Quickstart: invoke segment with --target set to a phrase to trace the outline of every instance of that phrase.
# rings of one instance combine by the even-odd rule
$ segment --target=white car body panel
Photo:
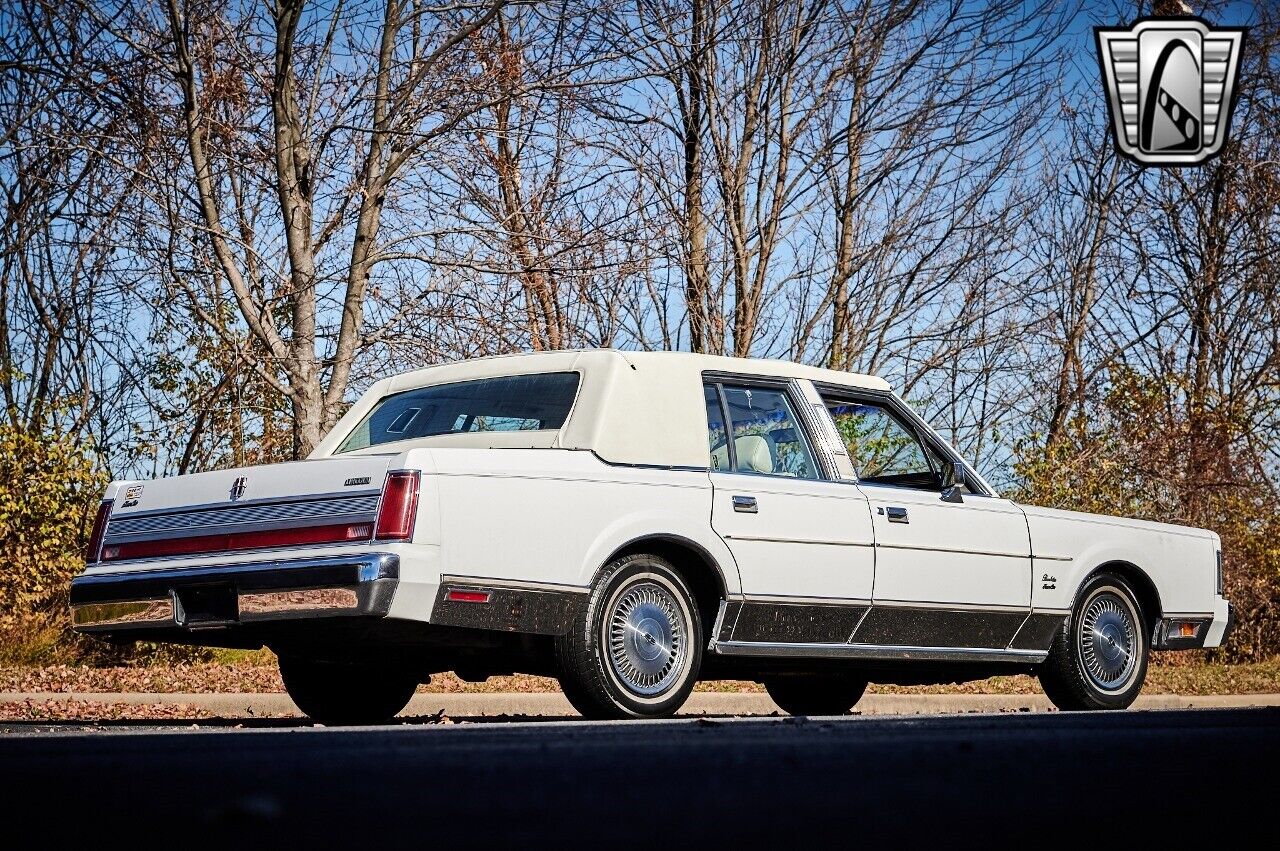
[[[687,540],[711,552],[721,567],[729,592],[737,594],[740,588],[732,556],[708,524],[711,508],[711,485],[705,472],[676,471],[609,467],[589,452],[516,450],[502,451],[434,449],[438,519],[449,532],[442,546],[442,569],[450,575],[529,581],[586,588],[610,555],[633,541],[657,534]],[[563,520],[569,513],[575,518],[570,524]]]
[[[932,493],[875,485],[861,485],[861,489],[870,495],[877,543],[875,601],[1009,607],[1027,610],[1031,600],[1031,552],[1025,517],[1018,507],[1005,499],[970,497],[963,503],[945,503]],[[909,523],[891,523],[888,512],[891,507],[907,508]]]
[[[1031,531],[1040,579],[1035,586],[1034,597],[1036,605],[1051,608],[1069,608],[1075,591],[1087,576],[1101,565],[1119,562],[1134,565],[1153,580],[1159,593],[1162,609],[1168,614],[1212,614],[1214,604],[1214,574],[1203,567],[1212,564],[1221,545],[1218,536],[1211,532],[1166,524],[1124,520],[1098,515],[1026,506],[1025,511]],[[1049,584],[1041,578],[1046,572],[1058,581]]]
[[[844,483],[713,472],[709,475],[716,490],[711,525],[726,542],[737,561],[745,596],[756,598],[802,598],[868,602],[872,597],[875,574],[874,540],[867,498],[856,488]],[[757,512],[747,514],[734,509],[734,496],[757,500]]]
[[[229,510],[242,519],[295,499],[304,510],[329,498],[370,511],[374,494],[393,471],[415,471],[421,476],[412,535],[408,541],[357,541],[266,550],[220,551],[92,563],[77,581],[84,588],[144,577],[258,567],[267,572],[288,562],[361,561],[383,584],[375,614],[393,621],[470,626],[471,610],[440,602],[454,585],[511,591],[509,618],[493,629],[519,632],[536,620],[543,635],[553,628],[528,613],[556,595],[580,600],[613,555],[639,541],[666,542],[715,575],[720,607],[708,652],[803,656],[848,653],[875,659],[960,658],[1035,662],[1044,657],[1052,627],[1069,613],[1081,584],[1100,567],[1128,569],[1158,597],[1160,611],[1151,617],[1196,619],[1203,627],[1196,646],[1217,646],[1227,630],[1228,605],[1215,588],[1219,538],[1205,530],[1022,506],[999,497],[966,465],[971,492],[960,503],[943,501],[937,491],[857,482],[853,466],[822,406],[821,387],[840,387],[905,409],[881,379],[783,363],[681,354],[590,351],[493,358],[407,373],[377,382],[306,461],[203,473],[151,482],[115,481],[105,495],[115,503],[106,529],[145,529],[196,512]],[[411,439],[335,455],[347,437],[385,395],[435,384],[549,372],[578,372],[581,383],[569,416],[559,430],[461,433]],[[822,480],[710,470],[703,375],[750,377],[787,388],[826,472]],[[755,498],[756,512],[734,510],[734,496]],[[919,425],[940,450],[960,461],[927,426]],[[888,522],[890,509],[906,509],[909,523]],[[125,628],[114,622],[99,625],[105,632]],[[976,623],[972,635],[951,635]],[[230,499],[242,479],[244,495]]]

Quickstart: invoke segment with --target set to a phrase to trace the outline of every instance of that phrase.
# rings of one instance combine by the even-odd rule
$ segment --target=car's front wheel
[[[633,554],[618,559],[602,570],[587,601],[568,634],[556,638],[556,653],[563,692],[577,711],[587,718],[612,719],[668,716],[684,704],[698,677],[703,642],[698,609],[686,582],[669,562],[655,555]]]
[[[764,685],[771,699],[782,709],[791,715],[842,715],[848,713],[861,698],[868,684],[864,678],[840,675],[781,675],[764,681]]]
[[[1141,690],[1147,667],[1149,642],[1139,602],[1129,585],[1120,576],[1101,574],[1092,578],[1081,588],[1076,606],[1055,638],[1048,657],[1038,672],[1042,688],[1053,703],[1061,710],[1125,709],[1132,704]]]
[[[315,721],[328,725],[367,725],[387,723],[406,706],[414,693],[418,682],[417,676],[398,669],[371,664],[320,661],[298,656],[281,656],[279,662],[282,679],[287,693],[302,712]]]

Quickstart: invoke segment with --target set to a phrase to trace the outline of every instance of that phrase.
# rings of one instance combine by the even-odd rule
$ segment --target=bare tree
[[[270,75],[258,74],[251,44],[252,18],[236,19],[227,7],[191,6],[168,0],[163,10],[167,32],[156,53],[171,67],[180,98],[182,127],[200,214],[201,236],[212,250],[218,279],[228,288],[248,331],[267,356],[250,365],[293,407],[295,455],[306,455],[342,413],[353,364],[371,332],[364,323],[367,290],[380,256],[379,238],[385,206],[404,168],[430,144],[478,106],[477,85],[467,61],[468,40],[497,14],[502,2],[421,7],[394,0],[382,4],[375,42],[366,55],[361,42],[350,38],[341,47],[351,55],[336,56],[337,40],[371,10],[367,6],[350,10],[340,4],[322,14],[311,14],[302,0],[285,0],[266,9],[271,42],[264,50]],[[234,105],[242,124],[218,126],[211,107],[225,98],[244,100]],[[214,328],[219,327],[195,288],[179,279],[192,309]],[[266,187],[276,196],[268,233],[260,236],[256,228]],[[284,257],[245,238],[281,238]],[[270,155],[248,159],[234,156],[234,148],[256,148]],[[326,326],[325,303],[336,305],[337,317]],[[335,264],[338,238],[345,241],[344,261]]]
[[[0,163],[0,380],[6,421],[37,436],[49,428],[81,439],[104,456],[122,438],[133,376],[143,352],[128,343],[130,332],[122,318],[127,313],[119,276],[128,273],[115,249],[130,236],[118,217],[140,181],[122,162],[145,131],[138,106],[141,94],[128,78],[134,64],[116,51],[99,26],[77,9],[24,0],[0,9]]]

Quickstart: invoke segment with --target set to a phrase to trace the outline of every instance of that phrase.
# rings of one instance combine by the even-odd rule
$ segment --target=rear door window
[[[770,388],[726,384],[705,386],[710,448],[710,466],[712,470],[754,473],[810,479],[819,479],[818,469],[793,409],[784,391]],[[726,430],[719,398],[721,391],[731,426]],[[726,436],[732,433],[732,447]]]

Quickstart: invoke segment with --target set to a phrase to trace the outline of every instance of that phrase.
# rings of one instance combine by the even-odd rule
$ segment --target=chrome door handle
[[[756,498],[752,496],[736,495],[732,497],[733,507],[735,512],[748,513],[758,513],[758,507]]]
[[[900,507],[887,507],[887,515],[888,521],[892,523],[909,523],[908,512],[906,508]]]

